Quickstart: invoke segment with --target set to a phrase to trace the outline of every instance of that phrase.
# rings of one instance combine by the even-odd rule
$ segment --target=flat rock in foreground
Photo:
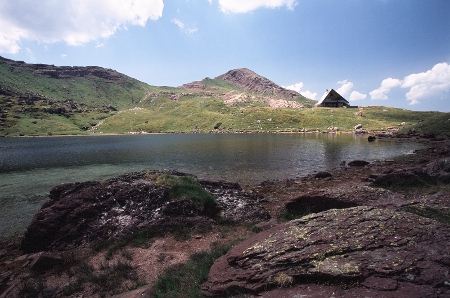
[[[364,206],[344,209],[335,209],[310,215],[278,226],[258,234],[236,246],[225,255],[216,261],[212,267],[207,281],[202,286],[203,293],[208,296],[223,296],[229,293],[259,293],[266,297],[277,294],[281,297],[329,297],[338,292],[340,297],[359,297],[366,295],[370,297],[448,297],[450,293],[450,228],[438,222],[409,213]]]

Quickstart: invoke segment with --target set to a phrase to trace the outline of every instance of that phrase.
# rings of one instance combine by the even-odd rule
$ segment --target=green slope
[[[71,67],[54,67],[43,73],[48,75],[42,75],[42,70],[39,64],[32,65],[24,63],[20,63],[0,57],[0,88],[7,89],[22,94],[38,94],[44,97],[57,100],[65,100],[69,99],[79,103],[96,106],[112,106],[118,109],[128,108],[134,106],[134,102],[139,100],[144,97],[146,92],[150,88],[147,84],[114,71],[105,69],[103,73],[95,68],[90,72],[93,74],[86,77],[80,76],[69,76],[51,77],[50,70],[55,69],[55,72],[63,73],[68,72],[66,69]],[[85,67],[79,69],[81,71],[90,69]],[[113,80],[104,78],[102,75],[115,79]],[[42,64],[42,68],[47,67]]]

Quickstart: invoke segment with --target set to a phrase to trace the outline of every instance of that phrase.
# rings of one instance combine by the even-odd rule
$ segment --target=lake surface
[[[34,214],[46,200],[50,189],[57,184],[91,180],[104,180],[124,173],[143,170],[171,169],[189,173],[206,178],[219,178],[247,184],[282,178],[293,178],[324,170],[331,170],[338,167],[342,161],[361,159],[369,161],[387,159],[404,154],[412,153],[421,146],[414,143],[402,143],[382,141],[368,142],[366,136],[359,137],[352,134],[157,134],[149,135],[62,137],[14,138],[0,138],[0,236],[23,232]]]

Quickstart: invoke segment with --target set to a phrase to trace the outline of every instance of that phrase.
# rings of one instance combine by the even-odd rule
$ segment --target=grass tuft
[[[209,216],[214,216],[217,212],[217,206],[216,202],[214,198],[210,193],[203,189],[196,179],[190,176],[180,176],[180,177],[167,174],[163,174],[156,178],[156,183],[162,185],[170,187],[169,194],[170,199],[175,200],[186,199],[191,200],[194,202],[199,213]]]
[[[225,254],[231,247],[227,245],[223,246],[213,245],[209,252],[203,252],[192,255],[188,262],[184,264],[178,264],[167,269],[158,279],[155,286],[155,298],[176,298],[180,297],[191,298],[203,297],[200,291],[200,285],[207,280],[210,268],[216,259]]]

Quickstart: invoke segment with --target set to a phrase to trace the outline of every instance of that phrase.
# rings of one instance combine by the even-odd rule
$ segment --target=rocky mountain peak
[[[276,84],[270,80],[257,74],[254,72],[246,68],[240,68],[231,70],[224,74],[215,78],[220,79],[234,84],[243,89],[254,93],[263,95],[268,96],[272,96],[288,100],[295,99],[302,96],[297,92],[290,90],[288,90]]]

